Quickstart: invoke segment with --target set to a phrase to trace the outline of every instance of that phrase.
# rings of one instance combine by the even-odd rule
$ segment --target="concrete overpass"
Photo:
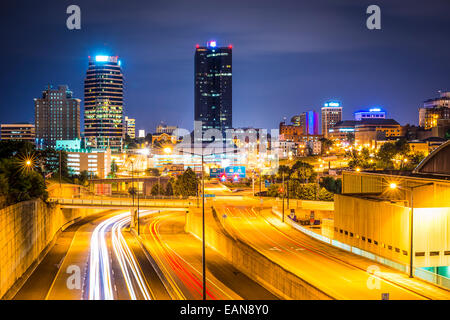
[[[59,205],[63,208],[100,208],[123,209],[129,209],[133,204],[132,198],[115,199],[113,198],[96,198],[88,199],[66,198],[49,198],[49,201]],[[185,208],[197,206],[197,201],[190,199],[185,200],[165,199],[139,199],[139,207],[143,209],[146,208]],[[137,199],[134,199],[134,206],[137,207]]]

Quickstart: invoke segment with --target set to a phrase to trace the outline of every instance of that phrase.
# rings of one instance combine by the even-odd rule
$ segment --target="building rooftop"
[[[392,119],[374,118],[368,118],[360,121],[356,121],[356,126],[367,125],[399,125],[399,124],[396,120]]]

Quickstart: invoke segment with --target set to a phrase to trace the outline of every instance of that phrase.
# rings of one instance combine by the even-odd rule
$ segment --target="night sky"
[[[321,104],[330,99],[340,100],[344,108],[344,119],[350,119],[354,110],[375,105],[387,109],[389,117],[398,120],[401,124],[418,123],[418,108],[424,100],[438,95],[437,91],[450,89],[450,0],[419,1],[307,0],[229,0],[215,1],[141,0],[37,1],[9,0],[1,2],[1,29],[0,122],[34,122],[34,98],[39,97],[47,85],[67,84],[77,98],[83,99],[83,84],[89,55],[104,54],[118,55],[121,59],[125,81],[125,115],[137,118],[136,128],[152,132],[160,120],[189,129],[193,127],[194,103],[194,57],[195,45],[214,39],[222,46],[233,44],[233,127],[245,126],[275,128],[282,119],[312,109],[319,112]],[[374,3],[381,7],[382,30],[366,29],[366,7]],[[66,9],[71,3],[81,6],[81,30],[67,30],[66,25]]]

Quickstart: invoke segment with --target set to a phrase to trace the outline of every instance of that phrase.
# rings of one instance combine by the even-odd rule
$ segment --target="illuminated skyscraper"
[[[195,121],[202,121],[202,132],[211,129],[216,129],[220,130],[225,138],[225,130],[232,128],[232,46],[218,48],[215,41],[209,41],[206,47],[197,46],[195,53]]]
[[[123,125],[123,75],[121,70],[120,63],[117,56],[96,56],[94,57],[89,57],[89,66],[86,74],[84,91],[85,97],[85,136],[89,146],[97,148],[110,148],[113,150],[122,150],[124,136]]]
[[[314,111],[309,111],[302,113],[299,118],[300,118],[300,125],[303,129],[303,134],[312,135],[318,135],[319,133],[319,129],[318,116],[316,112]]]
[[[322,119],[322,132],[323,136],[327,138],[329,134],[329,129],[331,128],[337,123],[342,120],[342,108],[340,103],[339,102],[329,101],[331,102],[326,102],[322,108],[321,107]]]
[[[42,92],[42,97],[34,99],[35,103],[35,123],[36,145],[39,147],[55,147],[57,140],[70,140],[80,138],[80,99],[76,99],[72,97],[72,92],[64,85],[59,86],[56,90],[49,85],[47,89]]]

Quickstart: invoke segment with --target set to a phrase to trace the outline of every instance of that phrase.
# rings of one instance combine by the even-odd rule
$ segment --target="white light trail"
[[[89,300],[98,300],[102,299],[109,300],[113,300],[114,296],[112,288],[110,260],[106,238],[106,231],[111,228],[111,237],[112,247],[119,264],[127,286],[128,291],[132,300],[137,300],[136,289],[140,291],[141,295],[146,299],[152,299],[147,286],[136,261],[122,233],[122,229],[129,224],[131,220],[129,211],[105,220],[96,227],[91,237],[90,259],[89,272]],[[141,217],[157,211],[140,212]],[[133,284],[133,280],[138,284],[137,288]]]

